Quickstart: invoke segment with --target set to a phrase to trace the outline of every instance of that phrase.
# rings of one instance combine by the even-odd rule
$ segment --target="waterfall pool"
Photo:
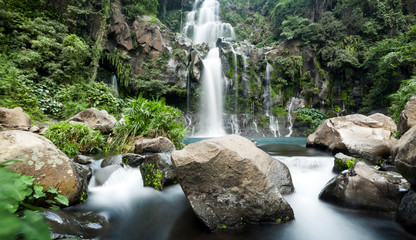
[[[121,168],[113,173],[103,185],[90,187],[90,197],[85,204],[86,208],[103,213],[109,220],[111,227],[105,236],[99,239],[213,239],[260,239],[311,240],[342,239],[349,240],[353,239],[374,240],[416,239],[415,237],[405,232],[400,225],[395,222],[393,215],[340,208],[319,200],[318,195],[328,181],[335,175],[332,171],[333,163],[333,157],[324,152],[305,148],[306,138],[254,138],[258,146],[277,159],[283,162],[289,167],[295,188],[295,192],[284,196],[294,210],[295,220],[282,225],[272,224],[262,224],[248,225],[241,229],[228,229],[212,233],[207,231],[194,214],[179,185],[169,187],[160,192],[148,187],[141,187],[142,182],[139,170]],[[184,140],[187,144],[202,140],[193,138]]]

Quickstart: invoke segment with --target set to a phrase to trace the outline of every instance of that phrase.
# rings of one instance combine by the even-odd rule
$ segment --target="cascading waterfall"
[[[221,22],[220,17],[220,3],[216,0],[196,0],[192,11],[188,13],[186,22],[183,31],[186,35],[192,38],[195,44],[209,43],[211,49],[205,59],[202,61],[204,68],[202,75],[202,90],[200,118],[198,136],[211,137],[226,135],[223,124],[223,102],[224,80],[221,61],[219,51],[215,46],[217,39],[222,37],[235,39],[234,30],[230,24]]]
[[[291,137],[291,136],[293,132],[293,121],[291,113],[292,112],[293,104],[293,102],[297,99],[294,97],[292,97],[290,101],[290,103],[288,107],[288,116],[289,128],[288,126],[289,133],[285,136],[287,137]]]
[[[273,71],[273,67],[268,63],[266,58],[267,66],[266,64],[265,85],[266,93],[265,98],[265,102],[266,116],[269,116],[269,127],[270,131],[274,134],[275,137],[279,137],[281,136],[279,128],[279,123],[278,118],[273,116],[272,111],[272,104],[271,87],[271,83],[270,78],[271,80],[271,74]]]
[[[114,73],[111,77],[111,85],[117,92],[117,93],[119,92],[117,78],[115,74]]]

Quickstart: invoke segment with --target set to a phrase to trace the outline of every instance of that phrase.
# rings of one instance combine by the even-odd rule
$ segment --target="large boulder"
[[[134,151],[134,152],[139,154],[146,153],[157,153],[170,152],[176,149],[174,145],[168,138],[164,137],[158,137],[156,138],[141,138],[135,142]]]
[[[25,158],[24,162],[15,163],[9,167],[19,173],[31,176],[35,178],[35,182],[40,182],[46,190],[52,187],[58,189],[62,194],[68,198],[71,204],[79,202],[83,192],[86,192],[86,178],[90,174],[81,167],[77,166],[49,140],[42,136],[28,132],[16,130],[0,131],[0,162],[18,158]]]
[[[402,135],[411,128],[416,125],[416,93],[407,103],[404,110],[402,112],[399,117],[398,124],[398,130],[400,133]]]
[[[342,172],[342,173],[330,180],[322,191],[319,196],[320,199],[345,207],[367,210],[371,210],[392,212],[396,211],[404,194],[405,194],[409,187],[408,182],[398,173],[389,171],[385,172],[376,170],[362,162],[358,162],[348,170]]]
[[[403,135],[393,149],[393,156],[396,166],[398,170],[411,184],[416,186],[416,126],[414,126]]]
[[[0,125],[2,125],[6,126],[6,128],[16,127],[20,127],[29,129],[31,125],[31,119],[29,115],[25,113],[23,109],[20,107],[16,107],[12,109],[1,107],[0,110]]]
[[[103,235],[108,229],[109,225],[105,217],[93,212],[65,211],[60,211],[46,210],[37,214],[41,215],[45,217],[49,224],[53,239],[95,239]]]
[[[397,126],[393,119],[383,114],[379,113],[374,113],[374,114],[367,116],[370,118],[382,123],[392,131],[390,132],[396,132],[397,130]]]
[[[230,135],[221,138],[206,140],[186,146],[183,150],[172,152],[172,161],[180,184],[193,209],[206,226],[213,230],[223,226],[232,227],[238,226],[244,223],[263,222],[275,222],[281,220],[286,221],[294,218],[293,210],[282,196],[277,187],[268,177],[269,171],[275,167],[273,159],[266,153],[256,147],[254,143],[243,137],[235,135]]]
[[[360,114],[354,114],[345,116],[328,119],[317,128],[314,133],[308,136],[307,141],[307,147],[314,147],[331,150],[333,154],[340,152],[356,157],[368,160],[377,165],[383,159],[387,159],[390,155],[391,150],[397,141],[392,135],[391,126],[387,126],[382,122],[373,119]]]
[[[404,228],[413,233],[416,233],[416,193],[413,191],[411,191],[404,196],[398,209],[397,216],[397,220]]]
[[[89,108],[79,113],[67,120],[69,122],[73,121],[74,122],[78,122],[83,123],[88,126],[92,128],[94,130],[98,130],[103,133],[110,133],[117,121],[112,115],[109,115],[107,111],[103,110],[99,110],[95,108]]]

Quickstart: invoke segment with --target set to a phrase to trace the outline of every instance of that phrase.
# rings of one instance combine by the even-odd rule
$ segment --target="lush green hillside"
[[[311,107],[324,108],[328,111],[338,111],[344,104],[349,112],[369,112],[376,109],[385,109],[389,107],[393,98],[396,107],[410,95],[396,94],[402,82],[415,76],[416,53],[416,3],[411,0],[353,0],[349,1],[277,0],[220,0],[223,20],[232,24],[236,29],[237,41],[247,40],[258,47],[269,46],[289,46],[293,41],[302,52],[298,55],[289,53],[272,60],[276,70],[272,78],[272,88],[288,95],[300,95],[311,103]],[[184,98],[184,88],[179,89],[176,84],[164,85],[162,74],[167,63],[166,57],[155,60],[146,60],[133,75],[131,56],[140,56],[141,52],[137,51],[124,54],[123,48],[118,45],[108,47],[112,36],[109,30],[114,23],[111,16],[115,10],[115,4],[119,4],[128,24],[132,23],[137,15],[146,14],[159,18],[174,31],[179,31],[188,11],[192,8],[191,1],[144,0],[138,1],[125,0],[121,1],[101,0],[81,1],[65,0],[53,1],[47,0],[38,2],[21,0],[13,1],[2,0],[0,6],[0,105],[6,107],[21,106],[36,119],[44,120],[48,117],[65,118],[84,108],[93,106],[106,109],[114,114],[120,113],[123,102],[112,89],[101,82],[108,81],[114,73],[122,83],[120,97],[137,96],[141,91],[147,96],[166,96],[171,99]],[[330,90],[323,105],[313,104],[319,90],[299,60],[305,61],[304,52],[309,50],[316,61],[315,68],[329,83]],[[394,107],[391,112],[395,117],[401,109]],[[411,86],[408,82],[406,92],[412,92]],[[173,53],[181,56],[181,50]],[[132,40],[137,37],[132,33]],[[80,91],[73,92],[74,87]]]

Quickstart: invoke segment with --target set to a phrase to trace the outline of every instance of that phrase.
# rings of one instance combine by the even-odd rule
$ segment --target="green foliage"
[[[123,110],[125,124],[121,123],[117,124],[114,129],[116,133],[110,144],[110,149],[114,151],[119,150],[125,151],[130,148],[134,139],[140,136],[155,137],[160,136],[164,136],[170,139],[178,149],[182,146],[181,140],[186,136],[186,130],[182,122],[176,120],[182,115],[181,111],[166,104],[164,99],[160,99],[152,101],[145,99],[140,94],[137,98],[128,100],[126,106]]]
[[[65,122],[59,122],[49,127],[44,136],[49,139],[61,150],[66,154],[70,156],[73,156],[78,154],[95,153],[102,151],[106,146],[106,141],[103,135],[97,130],[93,130],[87,126],[82,124],[73,124]]]
[[[163,188],[164,180],[164,176],[163,171],[160,170],[155,167],[154,164],[148,163],[142,163],[144,164],[140,165],[140,170],[141,170],[144,183],[145,186],[149,186],[152,187],[157,190],[162,190]]]
[[[308,135],[314,131],[320,124],[328,118],[325,114],[316,109],[312,108],[302,108],[293,112],[296,116],[296,121],[298,121],[303,125],[308,127],[304,134]]]
[[[120,99],[116,98],[116,91],[102,82],[94,82],[86,83],[84,82],[71,85],[61,89],[55,96],[56,100],[62,104],[62,111],[60,111],[58,117],[61,119],[67,119],[84,110],[93,107],[102,110],[106,110],[110,114],[117,116],[121,110],[123,103]]]
[[[407,102],[410,98],[416,94],[416,76],[411,77],[413,78],[403,81],[399,88],[397,92],[390,95],[390,99],[392,100],[392,103],[389,109],[390,116],[396,121],[398,121],[400,114],[404,109]]]
[[[143,15],[143,14],[156,16],[157,14],[158,1],[156,0],[123,0],[122,3],[122,11],[126,16],[128,21],[132,22],[133,19],[139,15]]]
[[[34,178],[16,173],[9,169],[2,168],[6,166],[22,160],[11,160],[3,163],[0,167],[0,225],[3,226],[0,230],[0,239],[51,239],[47,222],[41,216],[30,210],[24,208],[40,210],[42,209],[33,205],[37,203],[38,206],[59,208],[54,204],[59,204],[64,206],[68,206],[68,199],[64,196],[60,195],[58,191],[52,188],[45,192],[42,186],[38,183],[34,183]]]
[[[122,86],[126,88],[128,88],[131,83],[131,65],[125,62],[131,58],[127,55],[123,55],[118,49],[114,49],[113,53],[107,53],[106,56],[107,60],[111,63]]]
[[[335,158],[334,167],[336,171],[340,172],[347,169],[352,168],[350,167],[356,163],[357,163],[358,159],[354,158],[352,160],[340,159]]]

